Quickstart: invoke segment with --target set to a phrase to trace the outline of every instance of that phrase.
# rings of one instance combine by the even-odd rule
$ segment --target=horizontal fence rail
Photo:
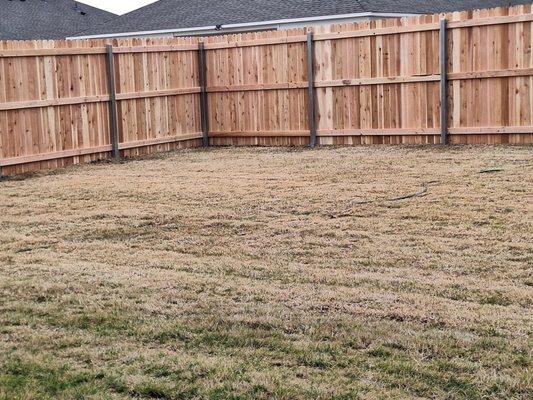
[[[533,17],[531,5],[513,7],[299,29],[199,38],[174,38],[74,41],[0,42],[0,172],[7,175],[120,156],[128,157],[181,148],[215,145],[304,145],[398,143],[498,143],[533,144]]]

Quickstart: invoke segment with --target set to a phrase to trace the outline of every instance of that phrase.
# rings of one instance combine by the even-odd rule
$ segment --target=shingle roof
[[[49,39],[63,39],[80,31],[88,29],[116,17],[114,14],[70,0],[0,0],[0,40]]]
[[[357,0],[367,11],[378,12],[395,12],[421,14],[430,14],[444,12],[448,12],[488,8],[501,7],[505,7],[524,4],[531,4],[532,0]]]
[[[121,33],[211,26],[321,16],[371,12],[406,13],[421,14],[481,8],[486,8],[529,3],[532,0],[160,0],[105,23],[98,25],[85,32],[79,32],[79,35],[104,34]]]

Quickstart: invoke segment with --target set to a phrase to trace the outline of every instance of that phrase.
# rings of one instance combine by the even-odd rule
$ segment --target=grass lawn
[[[450,399],[532,399],[533,390],[533,147],[399,147],[377,146],[318,150],[249,148],[183,151],[140,160],[82,166],[0,183],[0,399],[394,399],[417,398]]]

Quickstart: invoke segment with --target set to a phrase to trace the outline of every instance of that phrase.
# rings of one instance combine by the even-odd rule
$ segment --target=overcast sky
[[[147,4],[154,2],[158,0],[77,0],[80,2],[118,14],[123,14],[143,6]]]

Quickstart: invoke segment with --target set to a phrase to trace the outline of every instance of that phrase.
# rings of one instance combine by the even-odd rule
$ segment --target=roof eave
[[[173,34],[187,36],[195,36],[213,33],[230,33],[249,30],[266,29],[270,27],[277,27],[286,25],[324,22],[336,20],[346,20],[358,18],[396,18],[416,16],[421,14],[409,13],[384,13],[367,12],[363,13],[359,13],[332,15],[312,17],[297,18],[234,24],[229,24],[217,26],[209,26],[185,28],[159,30],[139,31],[90,35],[84,35],[68,37],[67,40],[84,39],[118,38],[125,37],[154,36],[160,35]]]

